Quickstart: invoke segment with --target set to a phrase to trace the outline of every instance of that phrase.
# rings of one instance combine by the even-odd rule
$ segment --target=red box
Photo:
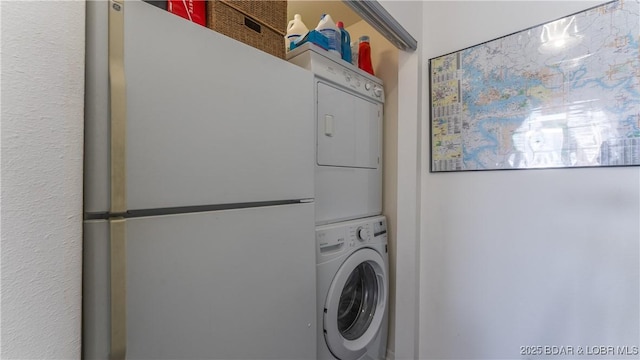
[[[206,26],[206,0],[168,0],[168,11],[203,26]]]

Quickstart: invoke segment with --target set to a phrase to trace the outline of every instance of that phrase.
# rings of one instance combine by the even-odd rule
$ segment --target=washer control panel
[[[351,249],[357,246],[387,244],[387,228],[385,216],[375,216],[377,217],[349,221],[341,223],[325,225],[316,228],[316,243],[320,253],[334,252],[344,249]]]
[[[386,220],[381,218],[380,220],[372,221],[360,224],[354,225],[349,227],[350,231],[349,239],[362,242],[367,242],[379,237],[383,236],[386,238],[387,231]]]
[[[350,238],[352,241],[356,241],[365,242],[369,241],[371,237],[371,232],[369,224],[362,224],[364,225],[354,226],[350,228]]]
[[[361,95],[382,103],[384,102],[384,90],[382,80],[367,73],[351,64],[346,62],[336,55],[328,52],[311,43],[308,43],[286,54],[288,61],[302,67],[312,71],[316,76],[350,89],[355,92]]]

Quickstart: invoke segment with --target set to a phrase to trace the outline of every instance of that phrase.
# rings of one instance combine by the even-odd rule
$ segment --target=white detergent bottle
[[[287,32],[285,38],[285,42],[286,50],[289,51],[290,49],[290,44],[305,36],[309,31],[305,24],[303,22],[300,14],[295,14],[293,20],[289,21],[287,28]]]
[[[341,34],[339,29],[336,25],[329,14],[323,14],[320,21],[317,26],[315,30],[319,32],[325,36],[328,40],[328,50],[337,54],[341,57]]]

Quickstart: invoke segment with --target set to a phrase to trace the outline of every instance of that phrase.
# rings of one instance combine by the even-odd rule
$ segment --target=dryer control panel
[[[338,56],[323,49],[312,43],[307,43],[287,53],[287,60],[292,63],[314,72],[316,76],[350,89],[358,94],[384,104],[384,90],[382,80],[363,71],[352,64],[343,60]]]

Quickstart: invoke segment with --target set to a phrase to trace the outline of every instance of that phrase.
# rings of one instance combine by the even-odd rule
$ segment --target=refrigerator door
[[[131,210],[313,198],[314,131],[313,116],[313,75],[306,70],[191,22],[140,1],[126,1],[124,5],[124,67],[126,83],[126,192],[127,208]],[[86,138],[85,212],[102,213],[109,210],[109,93],[107,51],[109,1],[89,1],[87,5]]]
[[[126,250],[127,358],[168,359],[312,359],[316,357],[316,299],[314,245],[314,203],[140,218],[126,220]],[[86,221],[85,226],[84,318],[83,358],[108,358],[109,326],[108,272],[109,238],[107,221]]]

